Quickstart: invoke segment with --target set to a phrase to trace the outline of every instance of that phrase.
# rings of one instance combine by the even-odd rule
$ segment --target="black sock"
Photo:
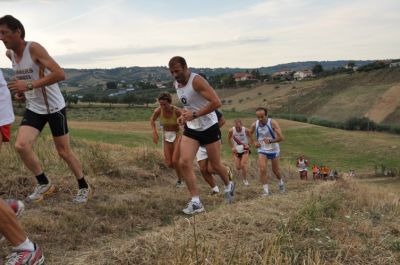
[[[36,176],[37,182],[38,180],[39,185],[45,185],[49,183],[49,181],[45,174],[43,173],[41,174]]]
[[[83,176],[81,179],[78,179],[78,183],[79,189],[88,188],[88,185]]]

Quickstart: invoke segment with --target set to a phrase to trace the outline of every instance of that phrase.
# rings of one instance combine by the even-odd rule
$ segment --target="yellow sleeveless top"
[[[160,119],[160,123],[164,126],[171,126],[178,125],[177,121],[176,108],[173,106],[172,105],[173,111],[172,116],[168,118],[166,117],[162,109],[161,110]]]

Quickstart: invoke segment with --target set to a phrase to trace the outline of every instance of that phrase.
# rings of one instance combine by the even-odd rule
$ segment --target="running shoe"
[[[228,203],[232,203],[234,198],[235,184],[235,183],[231,181],[230,184],[230,188],[229,190],[224,192],[225,202]]]
[[[191,215],[197,213],[203,212],[205,210],[201,202],[199,203],[194,202],[190,201],[187,206],[187,207],[183,209],[183,212],[188,215]]]
[[[19,251],[14,250],[6,259],[7,259],[6,265],[43,265],[45,259],[41,250],[37,244],[35,244],[35,250],[33,251],[29,251],[25,250]]]
[[[17,218],[21,216],[25,209],[25,206],[23,202],[19,200],[13,199],[5,199],[6,202],[15,213]]]
[[[228,174],[229,181],[233,181],[234,176],[233,175],[231,168],[228,166],[226,166],[226,167]]]
[[[266,192],[264,191],[261,196],[264,197],[268,197],[272,196],[272,194],[269,190],[269,192]]]
[[[52,183],[50,182],[47,184],[41,184],[43,185],[38,184],[35,188],[33,193],[28,196],[27,196],[25,200],[28,202],[36,202],[34,203],[41,202],[44,198],[45,196],[49,196],[55,193],[56,190],[54,185],[50,184]]]
[[[77,194],[73,201],[74,202],[79,204],[82,203],[87,203],[88,200],[92,198],[93,194],[92,189],[90,186],[87,188],[83,188],[78,190]]]
[[[280,184],[278,185],[279,189],[280,194],[281,193],[284,193],[285,191],[285,186],[283,182],[282,184]]]
[[[243,179],[243,183],[245,186],[249,186],[249,183],[247,179],[245,179],[244,181]]]
[[[215,196],[219,195],[220,192],[218,191],[211,190],[210,194],[208,195]]]

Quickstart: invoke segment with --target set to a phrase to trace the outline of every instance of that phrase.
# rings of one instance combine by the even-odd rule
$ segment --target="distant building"
[[[239,81],[254,80],[256,79],[254,75],[249,73],[242,72],[240,73],[235,73],[233,76],[234,79],[237,83]]]
[[[294,71],[290,70],[282,70],[277,72],[276,72],[271,75],[273,76],[271,76],[273,80],[288,81],[293,80],[293,77]]]
[[[392,68],[396,67],[400,67],[400,61],[398,62],[394,62],[390,63],[389,67]]]
[[[293,79],[296,80],[301,80],[308,79],[314,77],[315,77],[315,76],[312,71],[313,70],[307,69],[306,70],[296,71],[293,75]]]

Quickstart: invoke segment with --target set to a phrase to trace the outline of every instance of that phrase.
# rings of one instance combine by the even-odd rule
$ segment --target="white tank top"
[[[14,115],[12,106],[12,102],[10,92],[8,88],[2,72],[0,68],[0,126],[8,125],[9,124],[13,123],[15,118]]]
[[[268,118],[267,123],[266,125],[262,126],[259,121],[258,119],[256,122],[256,135],[258,142],[262,145],[256,150],[260,153],[275,153],[280,152],[280,150],[279,143],[266,144],[263,140],[267,138],[275,139],[276,137],[275,132],[274,132],[271,124],[272,120],[271,118]]]
[[[38,114],[48,114],[56,112],[64,108],[65,106],[65,102],[57,83],[40,88],[36,88],[30,91],[25,91],[26,104],[26,108]],[[49,69],[42,67],[38,65],[32,60],[29,49],[32,42],[27,42],[26,46],[24,50],[23,55],[20,62],[16,64],[15,56],[12,51],[11,54],[12,66],[15,74],[15,78],[19,80],[31,81],[40,79],[50,73]]]
[[[239,132],[237,132],[236,127],[232,127],[232,135],[242,142],[244,144],[248,144],[248,139],[245,131],[245,127],[242,127],[241,131]],[[233,142],[235,146],[239,145],[232,139]]]
[[[306,169],[307,168],[306,164],[306,160],[305,159],[301,160],[299,158],[298,163],[298,167],[301,169]]]
[[[178,84],[175,80],[174,85],[176,89],[178,97],[182,103],[185,109],[192,111],[198,111],[206,107],[210,102],[206,99],[199,93],[193,89],[193,80],[197,74],[191,73],[189,79],[187,83],[184,87],[178,87]],[[217,116],[214,110],[211,112],[186,123],[187,127],[194,130],[199,131],[203,131],[209,128],[218,122]]]

